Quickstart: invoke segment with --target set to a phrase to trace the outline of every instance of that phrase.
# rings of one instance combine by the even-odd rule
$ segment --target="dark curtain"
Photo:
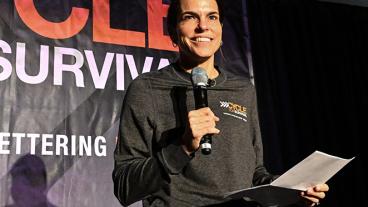
[[[320,206],[366,206],[368,198],[368,183],[364,165],[368,164],[365,154],[365,140],[368,136],[368,8],[314,1],[310,0],[248,0],[248,8],[255,81],[257,91],[261,126],[264,143],[266,165],[272,173],[282,173],[314,151],[318,150],[345,158],[357,157],[327,182],[330,186],[330,191]]]

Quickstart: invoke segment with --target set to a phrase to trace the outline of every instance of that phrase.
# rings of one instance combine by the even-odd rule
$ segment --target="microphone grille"
[[[202,68],[200,67],[196,67],[192,69],[191,73],[192,81],[194,86],[206,86],[208,81],[208,77],[206,71]]]

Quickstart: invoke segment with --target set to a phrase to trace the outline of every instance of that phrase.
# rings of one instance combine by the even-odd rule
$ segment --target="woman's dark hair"
[[[180,13],[180,0],[171,0],[171,2],[168,10],[167,19],[167,26],[168,32],[173,43],[177,44],[178,42],[176,29],[178,22],[178,16]],[[220,22],[223,23],[224,15],[224,10],[222,2],[222,0],[215,0],[217,3],[219,11],[220,18]]]

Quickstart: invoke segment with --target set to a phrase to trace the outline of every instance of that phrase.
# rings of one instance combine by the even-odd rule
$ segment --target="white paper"
[[[327,154],[319,151],[316,151],[310,155],[278,178],[269,185],[264,185],[232,192],[226,195],[225,197],[229,197],[234,199],[238,199],[244,197],[248,197],[258,202],[264,206],[283,205],[291,204],[297,202],[300,198],[300,191],[305,191],[309,187],[315,186],[317,184],[325,183],[348,163],[355,158],[345,159]]]

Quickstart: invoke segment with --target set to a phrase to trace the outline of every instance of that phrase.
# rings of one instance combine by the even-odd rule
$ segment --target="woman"
[[[115,167],[113,175],[116,196],[123,205],[128,205],[139,200],[143,200],[143,206],[200,206],[217,205],[221,206],[248,205],[246,201],[229,201],[224,199],[224,195],[229,192],[271,182],[275,178],[267,172],[263,165],[262,145],[257,116],[255,90],[248,80],[232,76],[214,65],[214,54],[221,46],[223,13],[221,3],[217,0],[173,0],[170,6],[168,16],[168,30],[173,43],[179,47],[179,61],[159,71],[141,75],[131,83],[127,91],[122,110],[119,137],[115,153]],[[209,107],[194,111],[193,91],[190,73],[194,67],[200,67],[204,69],[213,84],[208,89],[208,97]],[[327,184],[322,184],[308,190],[301,195],[309,206],[315,205],[325,196],[324,192],[328,190]],[[211,155],[203,155],[198,150],[201,138],[207,134],[213,134],[213,146]]]

